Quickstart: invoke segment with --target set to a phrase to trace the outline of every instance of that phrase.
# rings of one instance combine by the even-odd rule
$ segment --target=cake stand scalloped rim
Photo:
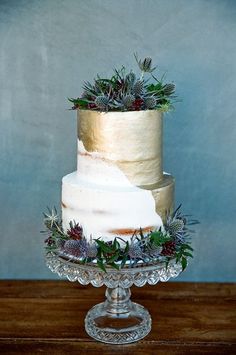
[[[104,285],[110,288],[119,287],[128,288],[134,285],[140,287],[144,286],[147,282],[150,285],[154,285],[160,281],[165,282],[172,278],[177,277],[182,271],[182,267],[180,263],[176,263],[174,260],[169,263],[167,267],[165,263],[154,263],[150,265],[146,265],[127,268],[127,267],[117,270],[108,266],[105,272],[96,265],[90,265],[73,262],[62,257],[53,252],[51,252],[46,254],[46,264],[52,272],[56,273],[61,277],[65,277],[70,281],[74,282],[77,281],[83,285],[86,285],[90,283],[95,287],[100,287]]]

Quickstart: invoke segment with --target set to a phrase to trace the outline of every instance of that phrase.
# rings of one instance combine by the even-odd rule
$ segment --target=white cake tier
[[[139,230],[140,227],[146,231],[163,226],[162,220],[155,210],[155,201],[152,195],[151,191],[146,190],[130,185],[125,187],[115,188],[92,184],[78,178],[75,172],[64,177],[62,181],[62,213],[63,227],[65,231],[68,229],[70,220],[82,225],[86,239],[102,237],[103,240],[112,240],[114,237],[119,236],[128,241],[135,230]]]

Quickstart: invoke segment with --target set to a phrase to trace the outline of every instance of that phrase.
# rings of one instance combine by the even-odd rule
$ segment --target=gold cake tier
[[[172,213],[174,210],[175,186],[175,182],[174,177],[168,174],[164,173],[162,181],[152,186],[144,187],[146,186],[141,186],[139,187],[144,188],[151,191],[154,198],[156,207],[156,211],[161,217],[164,222],[166,221],[167,214]]]
[[[116,164],[123,172],[132,184],[137,185],[153,185],[163,180],[162,153],[162,112],[155,110],[120,112],[100,112],[89,110],[78,110],[78,137],[83,143],[84,147],[87,152],[98,152],[102,158]]]

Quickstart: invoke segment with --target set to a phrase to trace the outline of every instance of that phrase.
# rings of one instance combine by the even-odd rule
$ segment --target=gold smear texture
[[[162,180],[163,176],[162,159],[162,112],[154,110],[121,112],[100,112],[88,110],[78,110],[78,137],[83,142],[85,149],[89,152],[100,152],[104,158],[116,164],[125,174],[131,183],[135,185],[150,185]]]
[[[165,174],[164,173],[162,182],[151,188],[151,191],[154,198],[156,207],[156,211],[161,217],[164,222],[166,221],[167,213],[172,213],[174,210],[174,201],[175,183],[174,179],[171,175],[167,174]]]

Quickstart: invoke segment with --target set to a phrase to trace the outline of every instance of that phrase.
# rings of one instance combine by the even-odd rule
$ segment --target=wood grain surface
[[[86,313],[93,305],[104,300],[105,287],[96,288],[66,281],[0,281],[0,354],[56,354],[94,354],[98,353],[103,354],[153,354],[157,355],[180,354],[236,354],[236,284],[196,283],[179,283],[169,282],[141,288],[132,287],[132,299],[148,308],[151,314],[153,322],[151,333],[141,341],[133,344],[121,346],[104,344],[95,341],[88,336],[84,329],[84,320]]]

